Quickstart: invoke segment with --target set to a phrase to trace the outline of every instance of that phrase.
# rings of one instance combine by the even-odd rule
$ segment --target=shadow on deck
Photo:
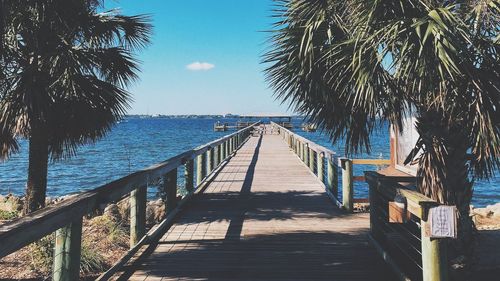
[[[124,268],[123,280],[267,280],[393,280],[384,263],[369,245],[367,239],[369,224],[368,214],[347,214],[336,208],[325,193],[321,184],[277,136],[267,135],[262,138],[251,138],[216,176],[204,192],[196,195],[164,236],[151,247],[154,251],[145,255],[131,266]]]

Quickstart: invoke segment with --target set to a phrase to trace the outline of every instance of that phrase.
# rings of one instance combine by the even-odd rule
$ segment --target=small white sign
[[[455,206],[437,206],[439,207],[434,207],[429,210],[430,233],[431,238],[457,238],[457,212]]]

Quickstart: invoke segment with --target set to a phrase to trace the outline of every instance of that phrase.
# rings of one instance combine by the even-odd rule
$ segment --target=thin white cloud
[[[194,62],[192,63],[187,65],[186,67],[188,70],[195,71],[207,71],[212,69],[216,66],[215,65],[210,63],[204,62]]]

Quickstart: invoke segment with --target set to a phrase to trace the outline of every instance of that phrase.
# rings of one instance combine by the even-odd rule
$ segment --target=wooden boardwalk
[[[392,280],[385,265],[366,240],[370,222],[368,214],[348,214],[338,210],[324,192],[324,187],[308,169],[289,149],[279,135],[263,135],[263,137],[253,137],[247,142],[215,177],[203,193],[197,194],[180,215],[176,222],[158,243],[154,252],[139,261],[128,276],[132,280],[339,280]]]

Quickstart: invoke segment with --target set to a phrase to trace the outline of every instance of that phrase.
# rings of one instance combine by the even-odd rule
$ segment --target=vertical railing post
[[[342,173],[342,196],[343,208],[349,212],[353,212],[353,169],[352,160],[345,158],[340,159],[341,163]]]
[[[196,180],[196,184],[198,187],[201,183],[203,179],[203,154],[201,154],[197,156],[196,165],[196,175],[197,173]]]
[[[202,178],[204,179],[207,175],[208,167],[207,163],[208,163],[207,159],[208,159],[207,155],[209,150],[208,150],[203,153],[202,154]]]
[[[317,176],[320,180],[320,181],[324,183],[324,164],[323,160],[324,158],[324,154],[322,151],[321,153],[317,153]]]
[[[230,148],[229,140],[228,138],[225,142],[225,149],[226,147],[225,156],[226,158],[229,157],[230,153],[231,155]]]
[[[221,162],[225,160],[227,156],[226,153],[226,142],[224,141],[221,145]]]
[[[303,144],[301,140],[299,143],[299,157],[303,162],[304,157],[303,150]]]
[[[164,187],[166,195],[166,208],[167,214],[169,213],[176,208],[177,204],[177,167],[169,172],[164,176]]]
[[[310,159],[309,150],[309,143],[305,143],[304,148],[304,164],[305,162],[306,166],[309,166],[309,157]]]
[[[136,245],[145,234],[146,232],[146,208],[147,190],[147,186],[141,186],[131,192],[129,200],[130,204],[130,248]]]
[[[334,161],[333,156],[334,155],[330,155],[327,159],[327,185],[331,192],[335,197],[336,198],[338,198],[338,174],[337,167]]]
[[[191,193],[194,189],[194,161],[195,160],[191,159],[184,164],[185,166],[185,188],[188,193]]]
[[[207,169],[206,173],[207,175],[211,173],[213,169],[213,150],[212,148],[208,148],[207,153],[206,162],[207,160],[206,166],[207,164]]]
[[[217,168],[220,163],[220,145],[216,145],[214,149],[214,169],[216,166]]]
[[[380,243],[384,241],[384,237],[383,231],[381,225],[384,225],[379,221],[381,217],[385,217],[380,213],[385,209],[383,206],[381,196],[374,186],[369,186],[370,220],[370,233],[373,238]]]
[[[448,281],[448,272],[447,263],[448,265],[446,246],[446,240],[442,239],[438,239],[426,237],[425,232],[425,226],[428,222],[421,221],[421,239],[422,259],[423,281]]]
[[[220,145],[219,143],[219,164],[223,162],[224,158],[224,147],[222,142]]]
[[[81,252],[82,221],[82,218],[78,218],[67,226],[56,231],[56,235],[54,252],[53,275],[53,280],[58,281],[68,281],[79,280]]]
[[[308,153],[309,151],[309,164],[308,162],[310,170],[314,173],[315,172],[314,165],[316,152],[312,149],[314,148],[309,148]]]
[[[296,143],[296,153],[299,158],[302,159],[301,147],[301,143],[300,140],[297,140]]]

